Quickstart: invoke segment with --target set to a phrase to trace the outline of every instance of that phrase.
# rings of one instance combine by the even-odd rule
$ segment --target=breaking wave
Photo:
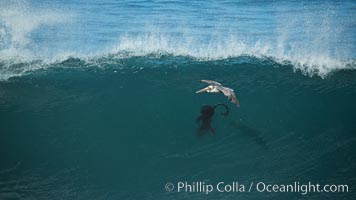
[[[120,59],[139,56],[158,57],[162,56],[183,57],[199,62],[231,59],[238,60],[242,57],[258,58],[261,62],[267,59],[281,65],[288,65],[308,76],[318,75],[323,78],[336,71],[356,69],[354,50],[355,50],[354,31],[355,15],[352,11],[352,7],[347,4],[341,4],[326,2],[322,4],[295,3],[291,6],[280,3],[266,5],[265,13],[249,17],[251,13],[239,16],[236,12],[233,16],[238,16],[230,20],[225,16],[220,16],[228,22],[212,21],[210,25],[204,18],[205,26],[191,25],[193,22],[168,21],[161,17],[159,22],[154,21],[157,17],[150,20],[148,12],[145,21],[133,20],[132,24],[142,24],[130,30],[126,27],[131,25],[126,23],[123,29],[119,29],[114,25],[100,21],[95,22],[97,13],[90,13],[66,7],[62,5],[43,5],[39,6],[24,0],[13,0],[0,3],[0,80],[6,80],[15,76],[21,76],[40,69],[49,69],[55,67],[65,67],[66,61],[75,58],[87,63],[91,66],[106,67],[104,62],[119,63]],[[129,14],[130,8],[120,4],[119,10],[123,7]],[[126,19],[126,15],[119,13],[117,17]],[[192,18],[191,13],[186,12],[187,18]],[[90,26],[93,33],[85,29]],[[169,31],[166,27],[175,27]],[[268,20],[273,21],[268,23],[262,20]],[[221,9],[226,9],[222,3]],[[290,10],[294,6],[295,11]]]

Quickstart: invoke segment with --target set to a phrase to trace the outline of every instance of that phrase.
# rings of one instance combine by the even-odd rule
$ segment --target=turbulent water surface
[[[234,1],[230,0],[218,1],[160,1],[113,1],[83,1],[12,0],[0,2],[0,199],[255,199],[354,199],[356,186],[356,64],[356,3],[352,1]],[[213,192],[207,195],[199,192],[167,192],[164,187],[168,181],[175,184],[180,181],[194,182],[203,181],[208,184],[239,182],[248,186],[261,181],[272,184],[310,183],[348,185],[348,192],[302,194],[298,192],[279,193],[257,192]],[[197,136],[195,120],[204,104],[212,105],[226,102],[231,113],[226,117],[215,114],[212,125],[217,133]],[[221,94],[194,94],[205,85],[199,79],[212,79],[234,88],[241,105],[238,109]]]

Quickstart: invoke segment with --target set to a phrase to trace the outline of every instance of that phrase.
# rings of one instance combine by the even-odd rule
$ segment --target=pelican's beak
[[[206,87],[198,91],[196,91],[196,93],[200,93],[205,92],[209,90],[209,86],[207,87]]]

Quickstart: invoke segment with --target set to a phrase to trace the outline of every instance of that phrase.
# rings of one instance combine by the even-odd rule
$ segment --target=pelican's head
[[[214,90],[214,86],[210,85],[209,86],[202,89],[198,91],[195,92],[197,93],[208,92],[212,92]]]

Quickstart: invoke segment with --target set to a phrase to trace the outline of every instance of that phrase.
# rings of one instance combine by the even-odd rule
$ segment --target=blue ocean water
[[[101,1],[85,0],[2,0],[0,4],[0,199],[287,199],[355,199],[356,137],[356,53],[356,1],[276,1],[245,0],[199,1],[167,0],[123,1],[107,0]],[[251,182],[265,182],[271,184],[313,183],[326,184],[348,184],[348,192],[317,192],[304,195],[299,192],[216,192],[211,193],[166,191],[164,186],[171,181],[175,185],[180,181],[192,183],[202,181],[209,184],[238,182],[249,186]],[[229,116],[225,117],[215,114],[212,124],[216,131],[216,135],[206,134],[198,137],[196,119],[203,104],[212,105],[223,102],[229,106]],[[199,79],[215,80],[234,89],[242,107],[237,108],[221,94],[194,94],[205,85]]]

